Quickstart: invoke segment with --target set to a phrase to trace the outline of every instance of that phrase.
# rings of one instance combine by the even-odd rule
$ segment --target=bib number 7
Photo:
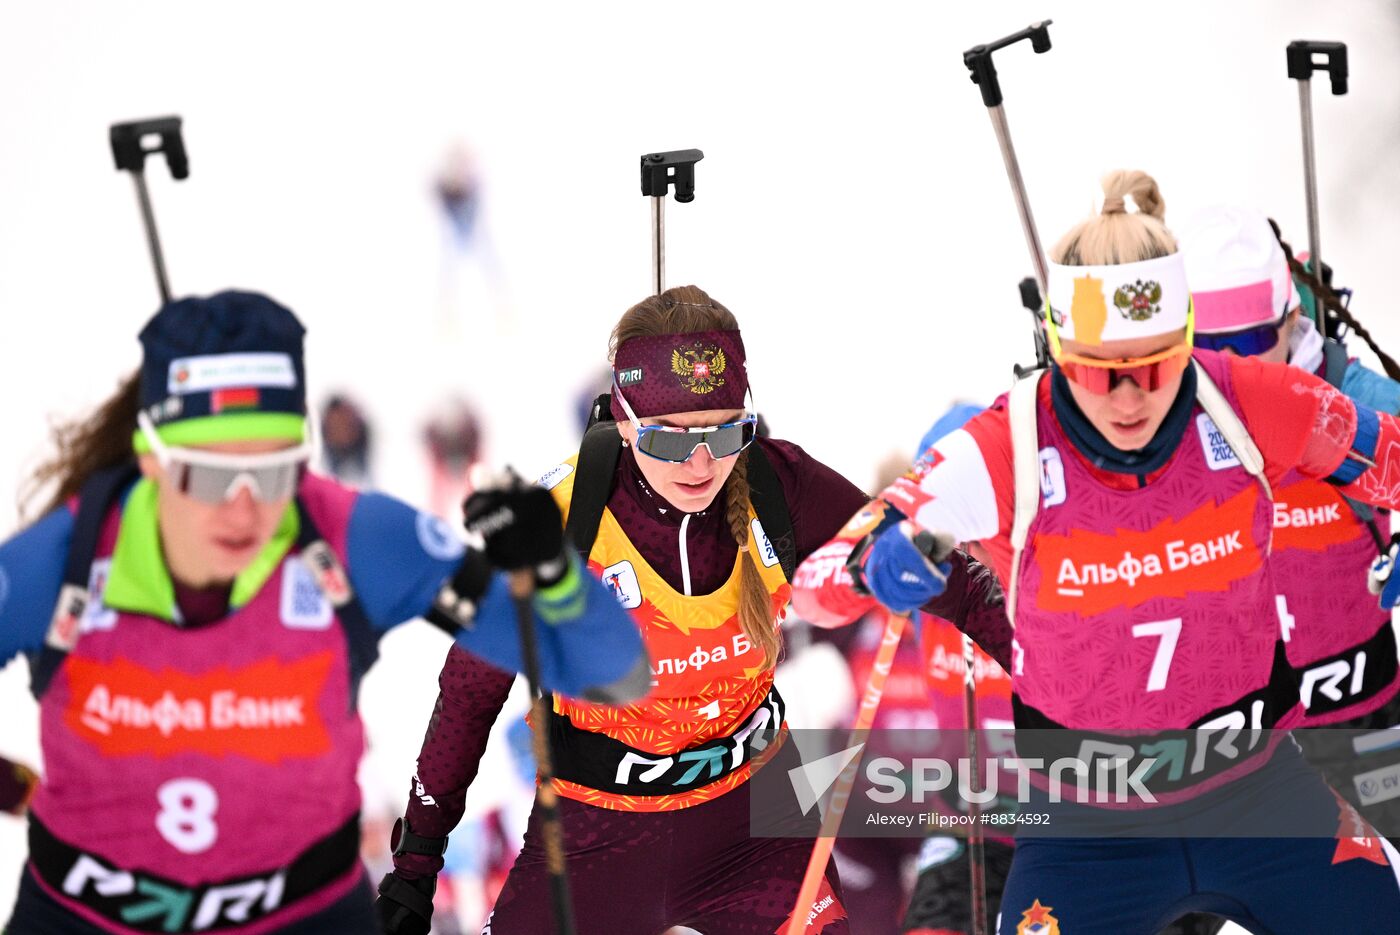
[[[1137,637],[1157,637],[1159,640],[1149,673],[1146,690],[1150,692],[1162,690],[1166,685],[1172,660],[1182,627],[1182,617],[1167,620],[1137,624],[1132,627],[1132,636]]]

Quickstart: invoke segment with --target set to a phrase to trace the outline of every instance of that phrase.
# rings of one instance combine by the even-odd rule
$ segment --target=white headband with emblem
[[[1047,288],[1050,313],[1061,337],[1097,347],[1105,342],[1163,335],[1186,327],[1190,305],[1184,262],[1180,252],[1163,257],[1132,263],[1102,266],[1067,266],[1049,263]]]

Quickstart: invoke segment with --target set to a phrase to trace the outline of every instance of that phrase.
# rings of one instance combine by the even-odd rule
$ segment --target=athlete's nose
[[[711,471],[714,459],[708,445],[703,443],[696,446],[691,457],[685,464],[693,476],[701,476],[707,474]]]
[[[1131,377],[1126,376],[1118,379],[1109,394],[1109,401],[1113,407],[1121,412],[1129,413],[1142,407],[1146,394]]]
[[[241,529],[255,525],[258,517],[257,502],[248,486],[244,485],[239,488],[233,497],[222,504],[220,511],[222,517],[229,526]]]

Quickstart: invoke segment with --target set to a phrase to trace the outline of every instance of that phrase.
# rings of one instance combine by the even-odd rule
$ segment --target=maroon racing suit
[[[568,871],[579,935],[654,935],[674,925],[687,925],[711,935],[776,932],[789,916],[811,849],[811,838],[761,838],[750,835],[748,782],[701,804],[668,811],[621,811],[561,798]],[[514,678],[453,649],[440,676],[440,695],[426,734],[406,814],[406,825],[420,837],[445,837],[458,822],[490,729]],[[683,554],[679,540],[684,515],[648,487],[629,452],[624,454],[607,508],[653,569],[678,590],[688,570],[691,594],[708,594],[722,586],[734,566],[737,550],[721,500],[704,512],[689,514]],[[826,542],[868,498],[856,487],[791,443],[761,439],[787,500],[798,561]],[[553,925],[537,809],[520,854],[485,930],[493,935],[550,931]],[[1006,630],[1000,592],[992,576],[974,573],[981,568],[959,553],[946,595],[937,602],[938,612],[963,624],[971,614],[990,632]],[[832,897],[819,931],[832,935],[849,932],[834,866],[830,866],[822,892]],[[395,873],[409,880],[435,875],[442,867],[441,857],[404,853],[395,858]],[[783,744],[772,765],[782,769],[798,766],[794,744]]]

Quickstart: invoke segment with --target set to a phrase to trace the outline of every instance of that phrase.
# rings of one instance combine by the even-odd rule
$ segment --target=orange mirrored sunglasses
[[[1067,378],[1094,394],[1107,395],[1122,379],[1130,379],[1142,390],[1150,392],[1163,387],[1182,373],[1190,360],[1194,331],[1194,307],[1189,305],[1185,338],[1183,342],[1153,354],[1135,358],[1110,359],[1094,358],[1065,352],[1061,345],[1056,324],[1047,302],[1045,320],[1053,358]]]

